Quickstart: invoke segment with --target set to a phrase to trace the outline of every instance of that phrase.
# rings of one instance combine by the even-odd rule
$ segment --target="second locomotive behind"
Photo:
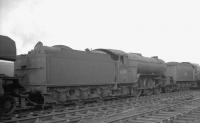
[[[150,58],[141,56],[140,54],[126,53],[122,51],[110,49],[98,49],[90,51],[81,51],[72,49],[66,46],[60,45],[55,46],[51,47],[44,46],[40,41],[31,52],[25,55],[21,55],[17,57],[15,64],[15,74],[22,79],[19,81],[33,94],[28,98],[32,101],[36,103],[60,103],[68,101],[81,100],[88,100],[98,98],[104,99],[107,98],[127,96],[138,96],[142,94],[146,95],[156,93],[160,93],[162,89],[170,85],[171,80],[166,78],[166,66],[165,62],[155,57]]]
[[[174,62],[168,62],[167,65],[167,76],[171,76],[172,77],[174,82],[176,83],[178,89],[179,88],[183,88],[181,89],[186,88],[197,87],[198,82],[199,84],[200,76],[200,67],[198,65],[187,62],[180,62],[182,63]]]

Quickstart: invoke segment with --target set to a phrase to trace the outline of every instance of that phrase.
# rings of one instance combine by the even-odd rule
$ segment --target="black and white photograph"
[[[200,123],[200,0],[0,0],[0,123]]]

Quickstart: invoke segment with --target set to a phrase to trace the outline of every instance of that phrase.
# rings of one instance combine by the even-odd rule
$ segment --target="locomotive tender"
[[[11,113],[15,108],[18,97],[18,102],[20,105],[21,97],[25,98],[26,104],[37,104],[41,105],[49,103],[61,103],[83,101],[89,101],[99,99],[104,100],[119,97],[135,96],[155,94],[163,92],[169,92],[178,90],[183,88],[187,88],[195,86],[200,83],[200,69],[199,65],[184,62],[182,63],[173,62],[167,63],[157,57],[145,57],[137,53],[126,53],[120,50],[108,49],[99,49],[82,51],[76,50],[66,46],[60,45],[56,45],[51,47],[45,46],[40,42],[37,43],[34,49],[27,54],[16,56],[16,48],[13,40],[4,36],[0,36],[0,58],[4,60],[10,60],[12,63],[8,64],[0,65],[0,72],[4,72],[4,75],[0,76],[1,81],[0,86],[1,90],[3,90],[0,97],[1,99],[1,109],[4,109],[3,113]],[[10,71],[15,73],[15,78],[13,75],[5,74],[7,71],[5,67]],[[4,108],[7,103],[9,103],[10,107]],[[13,71],[13,61],[14,63],[14,71]]]
[[[185,88],[192,87],[196,87],[197,85],[197,81],[199,81],[200,79],[200,73],[199,71],[200,67],[197,65],[187,62],[177,63],[179,62],[168,62],[167,65],[167,76],[172,76],[173,80],[174,78],[173,82],[174,80],[176,84],[179,88],[182,88],[187,87]]]

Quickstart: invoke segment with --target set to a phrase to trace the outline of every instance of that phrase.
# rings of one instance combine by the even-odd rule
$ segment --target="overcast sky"
[[[179,61],[177,62],[187,61],[196,63],[200,63],[200,0],[97,0],[19,0],[0,0],[0,34],[9,36],[16,41],[17,49],[18,54],[26,53],[35,46],[38,41],[42,41],[44,45],[50,46],[60,44],[66,45],[74,49],[83,50],[86,48],[108,48],[122,50],[126,52],[135,52],[140,53],[144,56],[157,56],[167,62],[170,61]]]

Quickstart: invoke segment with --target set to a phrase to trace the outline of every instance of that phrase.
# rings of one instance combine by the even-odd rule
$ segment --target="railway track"
[[[94,123],[199,123],[200,121],[200,97],[196,98],[189,98],[185,100],[179,101],[178,100],[157,105],[152,105],[149,107],[144,108],[139,110],[127,110],[127,111],[112,115],[100,120],[98,121],[100,122],[93,122]],[[97,120],[98,119],[93,120],[93,121]],[[92,123],[92,121],[92,119],[90,122]]]
[[[85,122],[85,123],[89,122],[93,123],[98,122],[102,122],[102,123],[106,122],[110,123],[112,122],[116,122],[129,121],[131,117],[136,117],[132,114],[137,113],[137,116],[141,115],[146,113],[152,113],[147,111],[157,110],[154,108],[163,108],[163,106],[170,106],[170,105],[182,102],[187,101],[191,99],[195,96],[193,92],[186,91],[184,92],[178,92],[156,95],[154,95],[145,97],[133,98],[123,99],[98,103],[88,104],[83,106],[71,107],[63,107],[58,109],[37,111],[23,114],[23,113],[16,115],[10,119],[2,121],[2,122],[9,123],[78,123]],[[130,115],[132,116],[128,117],[126,117]]]

